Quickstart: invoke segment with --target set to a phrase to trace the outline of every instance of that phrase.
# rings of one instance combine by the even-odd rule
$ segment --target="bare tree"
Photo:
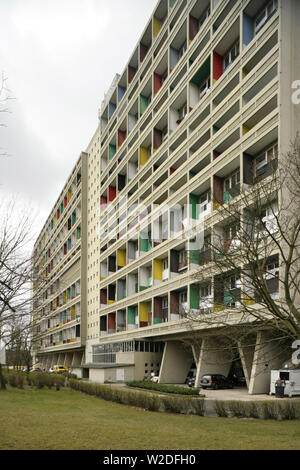
[[[199,307],[188,311],[187,316],[191,323],[191,330],[200,323],[205,327],[219,327],[220,333],[234,341],[250,335],[262,327],[270,329],[278,339],[290,347],[292,340],[300,338],[300,284],[299,279],[300,261],[300,140],[298,134],[288,153],[279,157],[273,147],[273,156],[260,164],[248,166],[248,184],[238,184],[220,197],[214,192],[214,222],[203,227],[205,243],[199,255],[199,267],[193,277],[199,293]]]
[[[13,99],[11,92],[7,85],[7,78],[3,72],[0,81],[0,114],[5,113],[9,113],[8,102]],[[0,148],[0,156],[7,156],[8,154],[4,149]],[[1,118],[0,127],[5,127],[5,125],[2,121],[2,119]]]
[[[32,321],[29,321],[32,303],[31,295],[32,277],[32,266],[31,255],[33,239],[33,235],[32,231],[33,227],[33,218],[30,214],[30,210],[19,204],[11,200],[7,202],[4,200],[0,206],[0,218],[1,222],[0,229],[0,337],[6,344],[7,348],[11,346],[12,336],[11,337],[12,330],[11,325],[18,325],[19,334],[24,332],[32,326]]]

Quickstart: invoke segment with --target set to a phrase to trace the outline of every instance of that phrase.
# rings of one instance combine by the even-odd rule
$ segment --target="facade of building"
[[[86,336],[86,250],[87,176],[87,154],[82,153],[64,187],[37,240],[34,249],[34,257],[35,261],[32,305],[34,326],[33,337],[33,348],[35,361],[43,364],[44,368],[49,368],[55,364],[65,364],[76,370],[82,363],[85,350]]]
[[[68,182],[36,244],[44,301],[35,308],[39,321],[38,357],[52,363],[62,361],[73,366],[80,375],[99,382],[141,379],[153,373],[164,383],[183,383],[192,364],[197,370],[197,381],[204,372],[228,374],[232,365],[221,356],[216,347],[218,340],[213,333],[214,329],[197,322],[198,341],[189,343],[190,327],[186,320],[186,312],[201,314],[229,311],[234,319],[242,306],[230,296],[230,289],[239,289],[244,280],[230,275],[224,280],[221,294],[213,275],[202,282],[195,282],[194,270],[206,271],[213,261],[208,245],[211,239],[217,236],[230,245],[237,228],[230,223],[220,223],[217,209],[273,173],[279,155],[287,150],[300,122],[299,110],[291,100],[292,84],[300,73],[300,65],[296,50],[297,22],[300,18],[299,1],[220,0],[159,0],[122,74],[116,76],[101,105],[97,130],[72,175],[76,177],[77,167],[81,165],[81,192],[75,204],[80,204],[82,236],[77,255],[61,267],[64,247],[70,238],[64,221],[52,229],[51,222],[58,214]],[[271,362],[268,358],[268,348],[258,348],[266,332],[257,331],[252,349],[239,347],[240,362],[250,394],[267,391]],[[76,304],[75,299],[65,303],[65,294],[80,278],[80,335],[73,335],[73,321],[66,323],[60,321]],[[275,252],[270,262],[274,271],[279,269],[279,254]],[[270,288],[275,299],[280,295],[279,283],[274,282]],[[56,247],[51,230],[59,240]],[[52,256],[58,257],[51,268]],[[275,196],[273,211],[278,202]]]

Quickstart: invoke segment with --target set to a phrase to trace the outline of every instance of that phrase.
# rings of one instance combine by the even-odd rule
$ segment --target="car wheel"
[[[206,386],[202,386],[202,388],[206,390],[207,387]]]

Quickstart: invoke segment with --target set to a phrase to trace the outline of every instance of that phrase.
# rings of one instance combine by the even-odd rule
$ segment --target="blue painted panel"
[[[253,19],[249,17],[244,13],[243,14],[243,45],[244,47],[248,45],[251,41],[253,39],[254,33],[254,26]]]

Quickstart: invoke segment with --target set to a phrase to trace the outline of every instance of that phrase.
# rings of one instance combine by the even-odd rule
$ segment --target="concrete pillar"
[[[276,370],[280,367],[284,359],[283,355],[285,351],[281,351],[279,343],[273,340],[269,332],[263,331],[257,332],[256,342],[251,372],[249,388],[249,394],[262,394],[270,392],[270,376],[271,370]]]
[[[80,366],[82,363],[82,352],[75,351],[73,355],[72,364],[71,362],[71,367],[73,367]]]
[[[65,361],[64,365],[65,365],[69,367],[71,366],[73,359],[73,354],[75,353],[71,352],[67,352],[69,353],[66,353],[65,357]]]
[[[165,345],[162,360],[159,379],[159,383],[176,383],[181,384],[185,383],[186,378],[192,362],[193,360],[192,353],[186,351],[183,347],[181,343],[169,341],[165,343]]]
[[[230,353],[225,346],[219,346],[217,338],[212,338],[204,338],[202,342],[196,380],[196,384],[197,386],[202,375],[209,374],[222,374],[228,376],[231,366],[232,362],[232,358]]]
[[[249,389],[251,373],[251,370],[252,366],[255,347],[246,345],[241,341],[239,341],[238,344],[238,348],[241,361],[246,381],[247,387]]]

